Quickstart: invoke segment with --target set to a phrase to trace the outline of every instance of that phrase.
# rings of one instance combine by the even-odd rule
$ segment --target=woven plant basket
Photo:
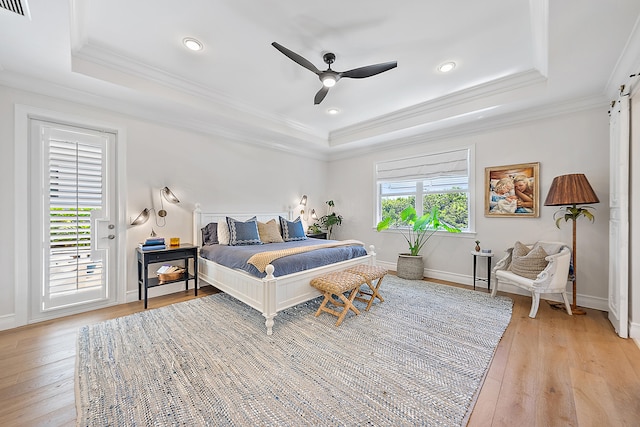
[[[415,256],[408,254],[399,254],[397,262],[397,276],[401,278],[413,280],[419,280],[423,278],[424,272],[424,264],[423,257],[420,255]]]

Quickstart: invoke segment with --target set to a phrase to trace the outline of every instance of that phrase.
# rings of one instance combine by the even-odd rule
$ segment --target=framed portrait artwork
[[[520,164],[485,168],[485,217],[539,217],[539,163],[526,163]]]

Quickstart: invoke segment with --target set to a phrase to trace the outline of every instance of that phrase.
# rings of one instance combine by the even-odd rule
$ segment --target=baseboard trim
[[[166,295],[182,291],[186,290],[185,289],[184,281],[180,282],[176,282],[160,286],[153,287],[148,290],[148,298],[152,298]],[[128,290],[126,294],[126,303],[139,301],[138,296],[138,290],[137,288],[133,290]],[[189,284],[188,289],[193,289],[194,285],[192,280],[189,280]]]
[[[16,322],[16,315],[13,313],[9,314],[8,314],[0,316],[0,331],[5,330],[12,329],[23,325],[17,325]]]
[[[424,269],[424,277],[447,281],[467,286],[473,288],[473,277],[470,275],[466,275],[431,269]],[[608,300],[603,298],[583,295],[578,294],[577,299],[578,306],[608,312]],[[518,287],[508,284],[501,284],[499,291],[520,295],[529,296],[530,293]],[[377,264],[392,271],[396,271],[396,264],[392,262],[377,261]],[[543,294],[542,299],[558,302],[562,302],[560,295],[552,294]],[[476,282],[476,288],[487,288],[487,282]],[[635,336],[640,337],[640,325],[639,325]],[[496,281],[492,276],[491,287],[495,286]],[[569,298],[572,298],[570,291]]]
[[[436,279],[444,280],[466,285],[473,287],[473,280],[472,276],[460,275],[441,271],[425,269],[425,277],[432,277]],[[595,309],[602,311],[608,312],[608,300],[602,298],[577,294],[577,305],[581,307]],[[499,290],[507,293],[530,296],[529,292],[510,284],[501,284]],[[559,294],[543,294],[542,299],[559,302],[561,302],[561,298]],[[475,287],[485,287],[487,283],[483,282],[479,286],[477,282]],[[494,277],[492,277],[491,283],[492,289],[496,282]],[[568,292],[569,298],[572,299],[572,293]]]
[[[640,323],[629,322],[629,337],[633,339],[635,339],[634,340],[640,349]]]

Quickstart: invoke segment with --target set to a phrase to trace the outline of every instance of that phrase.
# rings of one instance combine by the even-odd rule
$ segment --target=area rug
[[[422,281],[412,281],[387,275],[379,291],[385,300],[357,316],[350,312],[340,327],[333,326],[337,318],[326,313],[313,317],[321,299],[316,299],[281,312],[276,316],[273,335],[267,336],[261,314],[223,293],[217,294],[84,327],[79,330],[76,377],[77,424],[83,426],[159,426],[172,425],[195,426],[387,426],[418,425],[459,426],[465,424],[496,348],[511,318],[512,300],[504,297],[491,298],[488,294]]]

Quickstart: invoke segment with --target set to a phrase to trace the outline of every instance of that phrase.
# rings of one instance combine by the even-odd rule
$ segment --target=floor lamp
[[[573,314],[586,314],[585,311],[577,307],[576,300],[577,261],[576,244],[576,221],[581,215],[593,222],[595,216],[588,210],[593,208],[589,206],[578,207],[577,205],[599,203],[599,200],[584,174],[569,174],[560,176],[554,178],[550,188],[544,206],[565,206],[555,213],[554,216],[558,229],[563,218],[566,221],[572,220],[573,238],[572,256],[573,258],[573,302],[571,307]]]

